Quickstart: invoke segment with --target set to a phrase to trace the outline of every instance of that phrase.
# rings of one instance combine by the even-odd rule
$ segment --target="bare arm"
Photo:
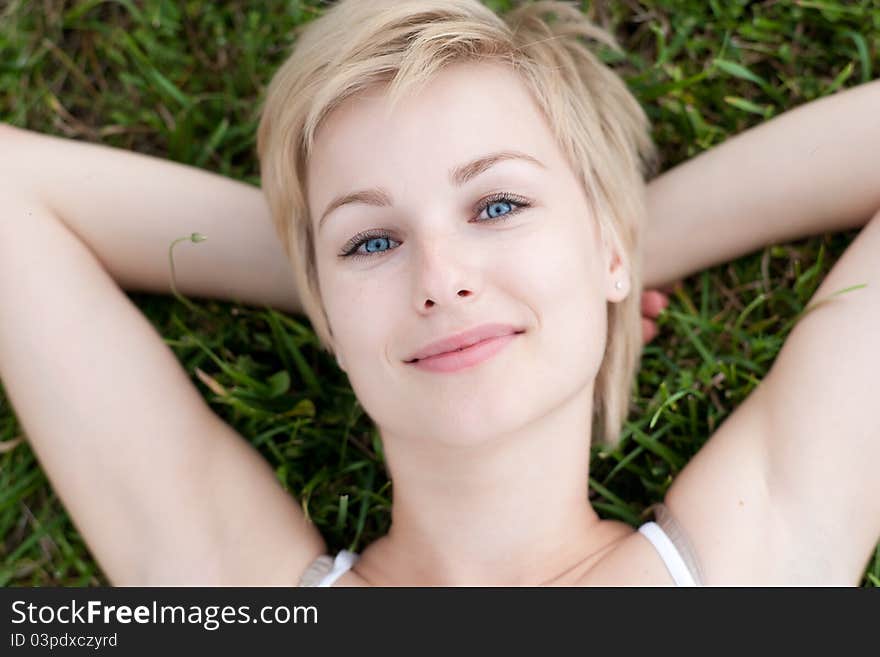
[[[866,287],[838,297],[803,318],[793,329],[769,374],[686,467],[665,496],[667,504],[692,537],[711,584],[857,584],[880,534],[880,489],[874,468],[880,449],[880,436],[872,408],[871,378],[880,356],[875,338],[880,306],[877,258],[880,248],[880,181],[874,161],[880,139],[880,82],[874,82],[804,106],[731,140],[658,178],[649,189],[650,226],[646,252],[646,286],[659,285],[770,244],[824,232],[865,226],[814,295],[811,303],[831,297],[834,291],[861,285]]]
[[[705,268],[730,260],[770,244],[784,242],[830,231],[834,232],[863,226],[880,206],[880,177],[877,173],[877,149],[880,144],[880,81],[874,81],[801,106],[742,134],[654,179],[648,187],[648,225],[646,233],[644,286],[650,288],[665,285]]]
[[[210,240],[174,255],[180,289],[188,294],[210,296],[253,295],[249,301],[291,306],[289,300],[270,296],[291,289],[280,284],[287,263],[270,227],[259,190],[187,167],[142,156],[0,127],[0,378],[33,451],[112,584],[292,585],[325,546],[321,537],[257,452],[211,411],[159,335],[115,283],[127,280],[129,288],[168,292],[167,249],[173,239],[192,230],[206,233]]]
[[[292,585],[324,547],[323,539],[256,450],[211,411],[160,336],[102,268],[92,252],[41,201],[0,184],[0,379],[40,463],[112,585]]]
[[[298,314],[301,310],[289,264],[272,227],[269,212],[260,189],[191,167],[123,150],[48,136],[0,124],[0,181],[9,188],[42,200],[90,249],[118,285],[128,291],[170,293],[168,249],[173,240],[197,231],[209,238],[199,245],[182,244],[173,251],[178,291],[188,296],[236,300],[253,305],[265,305]]]
[[[875,469],[880,457],[880,423],[876,411],[875,373],[880,365],[880,343],[877,339],[880,311],[880,211],[866,224],[810,299],[815,308],[795,325],[768,375],[720,427],[674,481],[664,500],[694,542],[709,585],[858,585],[880,537],[880,480]],[[834,297],[833,292],[859,285],[865,286]]]

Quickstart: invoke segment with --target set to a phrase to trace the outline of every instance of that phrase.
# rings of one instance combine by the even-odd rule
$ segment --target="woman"
[[[271,240],[269,213],[254,190],[185,168],[6,129],[3,139],[9,158],[0,194],[9,219],[0,228],[0,299],[21,311],[0,321],[0,375],[32,446],[113,584],[559,585],[857,583],[880,532],[880,489],[871,469],[880,451],[880,427],[871,419],[867,378],[880,357],[872,336],[880,316],[878,194],[868,154],[880,138],[872,118],[880,93],[876,82],[791,113],[658,178],[648,190],[645,222],[640,175],[652,159],[645,118],[623,85],[569,35],[602,35],[565,4],[529,5],[503,21],[474,1],[340,3],[308,27],[271,88],[259,136],[264,190],[286,257]],[[187,293],[290,304],[291,282],[323,345],[332,350],[381,435],[394,492],[391,531],[358,554],[325,558],[323,540],[252,449],[208,409],[162,341],[117,287],[168,289],[161,253],[168,240],[198,215],[217,250],[195,252],[179,286]],[[832,299],[797,324],[770,374],[674,481],[657,521],[636,532],[627,524],[598,518],[585,497],[590,439],[615,441],[638,354],[640,293],[768,243],[865,225],[813,298]],[[790,187],[749,207],[745,192],[784,164]],[[403,66],[413,90],[365,74],[395,72]],[[715,192],[699,214],[689,210],[695,190]],[[455,355],[430,358],[430,352],[460,348],[475,339],[489,340]],[[233,216],[263,217],[262,226],[225,223]],[[123,234],[105,230],[118,214],[127,217]],[[545,23],[539,11],[552,6],[562,20]],[[253,269],[249,254],[276,254]],[[845,472],[831,491],[823,474]],[[859,283],[867,285],[849,295],[830,295]],[[220,262],[229,277],[213,279]],[[412,45],[410,59],[392,58]],[[832,429],[837,450],[825,446]],[[722,175],[728,190],[713,191]]]

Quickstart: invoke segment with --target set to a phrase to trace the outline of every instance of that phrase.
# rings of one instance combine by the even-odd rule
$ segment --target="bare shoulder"
[[[880,424],[877,419],[874,379],[880,365],[880,343],[876,338],[880,312],[880,213],[869,222],[832,269],[809,303],[815,307],[796,324],[768,375],[684,469],[666,495],[666,504],[690,537],[699,558],[708,584],[857,585],[880,536],[880,479],[875,472],[880,457]]]
[[[604,586],[608,587],[627,586],[673,586],[674,582],[664,563],[648,539],[628,525],[621,522],[613,540],[595,562],[587,564],[582,572],[572,585],[577,586]]]

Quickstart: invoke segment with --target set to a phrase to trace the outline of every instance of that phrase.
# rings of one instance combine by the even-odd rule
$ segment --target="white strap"
[[[696,583],[684,560],[673,543],[661,527],[654,522],[648,522],[639,527],[639,532],[645,536],[653,545],[656,549],[677,586],[696,586]]]
[[[349,570],[359,558],[358,554],[345,550],[341,550],[337,555],[335,559],[331,571],[315,586],[322,587],[329,587],[340,577]]]

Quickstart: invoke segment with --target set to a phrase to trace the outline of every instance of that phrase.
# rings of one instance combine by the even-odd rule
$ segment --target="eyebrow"
[[[545,165],[531,155],[516,151],[500,151],[478,157],[470,162],[454,168],[449,173],[449,180],[455,187],[460,187],[500,162],[510,160],[524,160],[546,170]],[[338,196],[331,201],[320,218],[318,229],[320,231],[330,213],[342,206],[353,203],[361,203],[374,206],[392,206],[393,202],[390,194],[382,188],[372,188],[352,192]]]

